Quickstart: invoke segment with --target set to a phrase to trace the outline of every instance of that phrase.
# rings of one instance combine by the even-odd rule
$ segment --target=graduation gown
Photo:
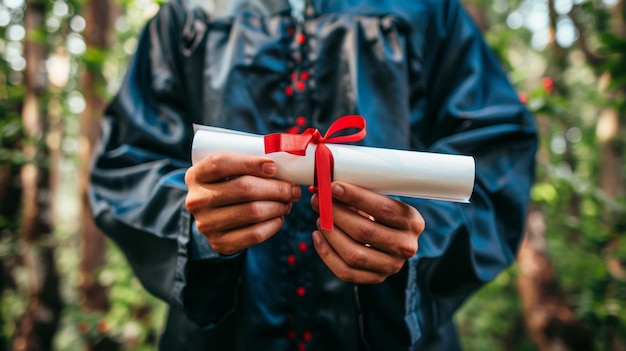
[[[162,350],[456,350],[459,346],[450,318],[466,298],[513,262],[521,237],[533,175],[537,138],[533,119],[521,102],[503,70],[458,0],[368,1],[310,0],[300,21],[293,16],[288,1],[230,1],[174,0],[162,5],[158,14],[145,27],[118,94],[112,100],[103,118],[101,143],[95,153],[89,196],[95,221],[120,247],[145,288],[171,305],[169,320],[160,343]],[[261,134],[318,128],[323,133],[336,118],[355,113],[367,118],[367,136],[359,145],[474,156],[476,163],[476,180],[470,204],[398,197],[419,210],[427,223],[416,255],[407,261],[402,271],[378,285],[355,285],[336,279],[313,249],[311,234],[317,217],[310,207],[308,192],[295,204],[281,231],[265,242],[227,258],[213,251],[184,205],[186,193],[184,175],[190,161],[194,122]]]

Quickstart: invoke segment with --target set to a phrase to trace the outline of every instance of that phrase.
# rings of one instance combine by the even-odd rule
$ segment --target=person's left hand
[[[323,261],[338,278],[348,282],[362,284],[383,282],[386,278],[399,272],[407,260],[416,254],[418,247],[418,238],[425,227],[424,219],[416,209],[402,202],[348,183],[335,181],[332,185],[334,227],[332,231],[317,230],[312,233],[315,248]],[[319,199],[316,193],[311,200],[312,208],[319,213]]]

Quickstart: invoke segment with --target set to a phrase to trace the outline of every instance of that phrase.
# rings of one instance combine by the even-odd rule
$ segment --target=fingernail
[[[341,186],[337,184],[334,184],[332,187],[332,192],[333,196],[337,197],[341,197],[344,193],[344,188]]]
[[[317,206],[318,198],[317,199],[317,194],[314,194],[311,198],[310,200],[311,204],[314,208],[314,210]]]
[[[301,190],[300,186],[295,185],[297,186],[292,186],[292,198],[295,200],[300,198],[301,194]]]
[[[313,240],[316,246],[319,246],[321,243],[321,232],[317,231],[314,231],[312,234]]]
[[[262,172],[267,175],[269,176],[273,176],[276,173],[277,169],[276,165],[273,163],[269,162],[262,164]]]

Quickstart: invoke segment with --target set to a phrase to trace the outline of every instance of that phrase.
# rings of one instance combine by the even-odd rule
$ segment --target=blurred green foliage
[[[55,246],[64,307],[61,322],[54,344],[55,350],[80,351],[107,339],[115,341],[124,350],[154,350],[167,313],[165,304],[147,293],[133,274],[123,255],[111,242],[106,245],[107,263],[97,274],[97,280],[107,289],[110,307],[106,313],[90,312],[83,307],[78,290],[80,283],[80,226],[76,218],[80,218],[79,195],[76,185],[79,145],[79,116],[86,105],[80,87],[82,74],[87,69],[100,72],[105,83],[99,90],[106,99],[114,93],[122,78],[128,57],[132,54],[141,28],[158,7],[158,1],[118,1],[121,10],[115,24],[115,38],[113,45],[107,52],[86,47],[82,36],[85,20],[80,14],[87,0],[41,0],[47,13],[46,26],[28,37],[45,45],[50,54],[46,90],[40,95],[42,107],[48,114],[48,126],[62,131],[61,147],[63,154],[57,166],[60,172],[58,196],[55,200],[55,230],[49,243]],[[21,113],[24,91],[24,36],[20,36],[26,4],[23,0],[0,1],[0,131],[0,167],[11,167],[10,200],[16,203],[1,205],[0,217],[0,350],[9,350],[19,322],[26,309],[29,272],[23,266],[24,245],[19,238],[19,198],[21,189],[18,183],[19,167],[30,161],[22,154],[21,147],[26,141],[22,126]],[[38,142],[49,143],[45,135]]]
[[[624,129],[625,41],[616,24],[624,21],[622,2],[596,1],[559,1],[541,2],[554,6],[568,4],[572,7],[560,14],[556,7],[552,24],[571,17],[576,33],[575,40],[569,45],[560,45],[556,40],[541,47],[533,46],[532,37],[539,31],[531,25],[513,29],[509,27],[512,14],[522,11],[531,1],[483,1],[492,22],[485,37],[499,55],[519,90],[521,98],[536,117],[540,130],[541,143],[538,155],[537,181],[532,191],[533,207],[540,209],[546,220],[546,251],[551,261],[559,283],[577,316],[592,332],[597,350],[621,350],[626,340],[626,244],[625,237],[626,200],[623,187],[626,178],[624,164]],[[513,266],[471,298],[463,307],[456,317],[466,350],[535,350],[535,346],[525,332],[519,294],[515,287],[517,269]],[[616,136],[610,141],[620,163],[617,172],[622,188],[608,195],[602,187],[602,176],[607,170],[599,127],[602,122],[600,117],[608,108],[617,111]]]
[[[606,170],[601,145],[600,116],[609,107],[618,111],[618,126],[609,146],[622,161],[626,151],[625,112],[626,56],[626,36],[615,28],[624,18],[622,1],[580,0],[463,0],[469,6],[476,6],[486,18],[485,36],[518,89],[521,99],[536,116],[541,135],[536,184],[532,191],[533,207],[541,210],[546,220],[546,246],[559,282],[578,318],[591,328],[598,350],[613,350],[626,342],[626,201],[623,191],[626,162],[617,165],[622,186],[618,193],[607,194],[602,187],[602,175]],[[83,46],[81,12],[87,0],[42,0],[48,14],[45,28],[36,34],[51,52],[49,64],[54,65],[45,94],[45,108],[52,116],[50,122],[62,132],[59,189],[55,217],[56,226],[52,242],[55,246],[65,307],[55,344],[57,350],[78,351],[107,337],[118,342],[127,350],[154,350],[166,313],[166,306],[144,291],[116,247],[110,243],[106,246],[107,264],[97,273],[97,279],[108,291],[111,307],[107,313],[85,312],[77,289],[80,283],[79,264],[80,240],[78,223],[79,204],[74,175],[78,168],[79,134],[78,117],[84,107],[79,78],[86,69],[100,72],[105,83],[101,88],[102,96],[108,98],[115,92],[123,76],[127,61],[136,46],[139,30],[163,1],[145,0],[118,0],[121,11],[115,22],[115,40],[108,51]],[[455,317],[464,347],[468,350],[536,350],[526,331],[520,298],[516,287],[517,267],[513,266],[468,300]],[[23,40],[18,27],[23,25],[24,0],[0,1],[0,167],[12,166],[11,177],[15,178],[26,159],[19,149],[25,141],[21,123],[21,106],[24,94],[23,75]],[[25,309],[26,282],[30,273],[22,267],[23,247],[17,235],[19,228],[19,207],[2,205],[0,215],[0,344],[0,349],[8,349],[18,321]]]

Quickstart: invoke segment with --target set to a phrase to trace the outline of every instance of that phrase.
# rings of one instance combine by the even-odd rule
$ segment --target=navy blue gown
[[[466,298],[512,263],[521,239],[532,181],[537,140],[533,118],[519,100],[504,71],[457,0],[308,1],[303,20],[293,18],[288,0],[241,1],[175,0],[165,4],[144,29],[121,88],[108,107],[102,125],[102,138],[94,159],[90,191],[91,209],[98,226],[118,244],[146,289],[170,304],[170,316],[160,344],[162,350],[319,350],[330,351],[385,350],[455,350],[460,349],[451,318]],[[337,279],[318,257],[311,240],[317,217],[310,207],[308,191],[295,205],[282,230],[268,241],[226,258],[213,251],[184,205],[186,193],[184,175],[190,161],[194,122],[261,134],[318,128],[323,133],[336,118],[355,113],[367,118],[367,137],[359,143],[366,146],[468,155],[476,159],[476,182],[470,204],[408,198],[398,198],[418,209],[427,222],[416,253],[399,272],[378,285],[355,285]]]

